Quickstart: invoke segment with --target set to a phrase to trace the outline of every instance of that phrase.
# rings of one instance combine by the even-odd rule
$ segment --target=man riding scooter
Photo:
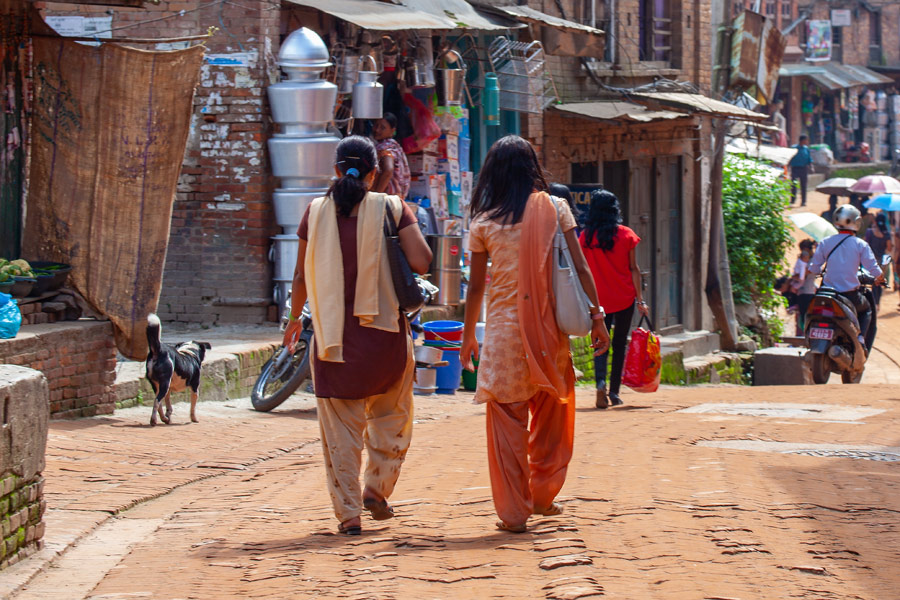
[[[875,278],[875,285],[883,284],[885,278],[881,268],[869,245],[863,240],[856,236],[861,220],[860,210],[848,204],[840,207],[833,213],[833,223],[838,230],[838,234],[828,237],[819,244],[809,265],[809,270],[816,274],[823,274],[823,287],[832,289],[849,301],[855,308],[860,329],[859,341],[865,347],[867,352],[872,349],[866,345],[866,337],[872,318],[872,307],[860,289],[858,272],[860,265]]]

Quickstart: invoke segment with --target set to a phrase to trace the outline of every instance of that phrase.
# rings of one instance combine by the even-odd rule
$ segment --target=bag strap
[[[823,278],[827,270],[828,262],[831,256],[845,241],[851,237],[856,237],[851,234],[846,234],[846,236],[836,244],[834,248],[830,251],[826,257],[823,267],[822,273]]]
[[[387,237],[397,237],[398,235],[397,225],[394,218],[389,215],[392,211],[388,201],[385,199],[384,206],[384,232]],[[388,195],[384,195],[386,199]]]
[[[642,316],[638,324],[638,328],[640,328],[643,324],[646,320],[646,322],[648,326],[648,331],[652,331],[651,332],[655,331],[655,328],[647,315],[642,315]]]

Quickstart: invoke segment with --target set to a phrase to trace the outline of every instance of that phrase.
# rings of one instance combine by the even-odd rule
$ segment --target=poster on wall
[[[832,32],[832,26],[830,21],[826,20],[809,20],[807,26],[806,61],[827,61],[831,59]]]

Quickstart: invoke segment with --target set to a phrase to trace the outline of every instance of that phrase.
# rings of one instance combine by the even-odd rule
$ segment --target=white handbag
[[[557,231],[554,237],[553,248],[553,267],[552,280],[555,302],[555,313],[558,326],[561,331],[569,336],[580,337],[586,336],[591,332],[592,320],[590,312],[591,303],[584,290],[577,272],[574,267],[568,245],[559,223],[560,210],[559,203],[565,200],[550,196],[557,210]]]

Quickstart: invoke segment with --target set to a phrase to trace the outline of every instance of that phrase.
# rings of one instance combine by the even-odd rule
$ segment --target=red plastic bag
[[[631,341],[628,348],[625,361],[623,380],[624,385],[638,392],[647,393],[654,392],[659,388],[661,364],[661,355],[659,339],[652,331],[653,327],[648,318],[643,316],[638,326],[632,333]],[[645,329],[641,326],[646,319],[649,329]]]
[[[409,154],[423,151],[428,144],[440,137],[441,133],[440,127],[435,122],[433,113],[430,108],[410,93],[406,93],[403,98],[403,102],[410,108],[410,120],[413,128],[414,134],[401,140],[401,145],[405,153]]]

